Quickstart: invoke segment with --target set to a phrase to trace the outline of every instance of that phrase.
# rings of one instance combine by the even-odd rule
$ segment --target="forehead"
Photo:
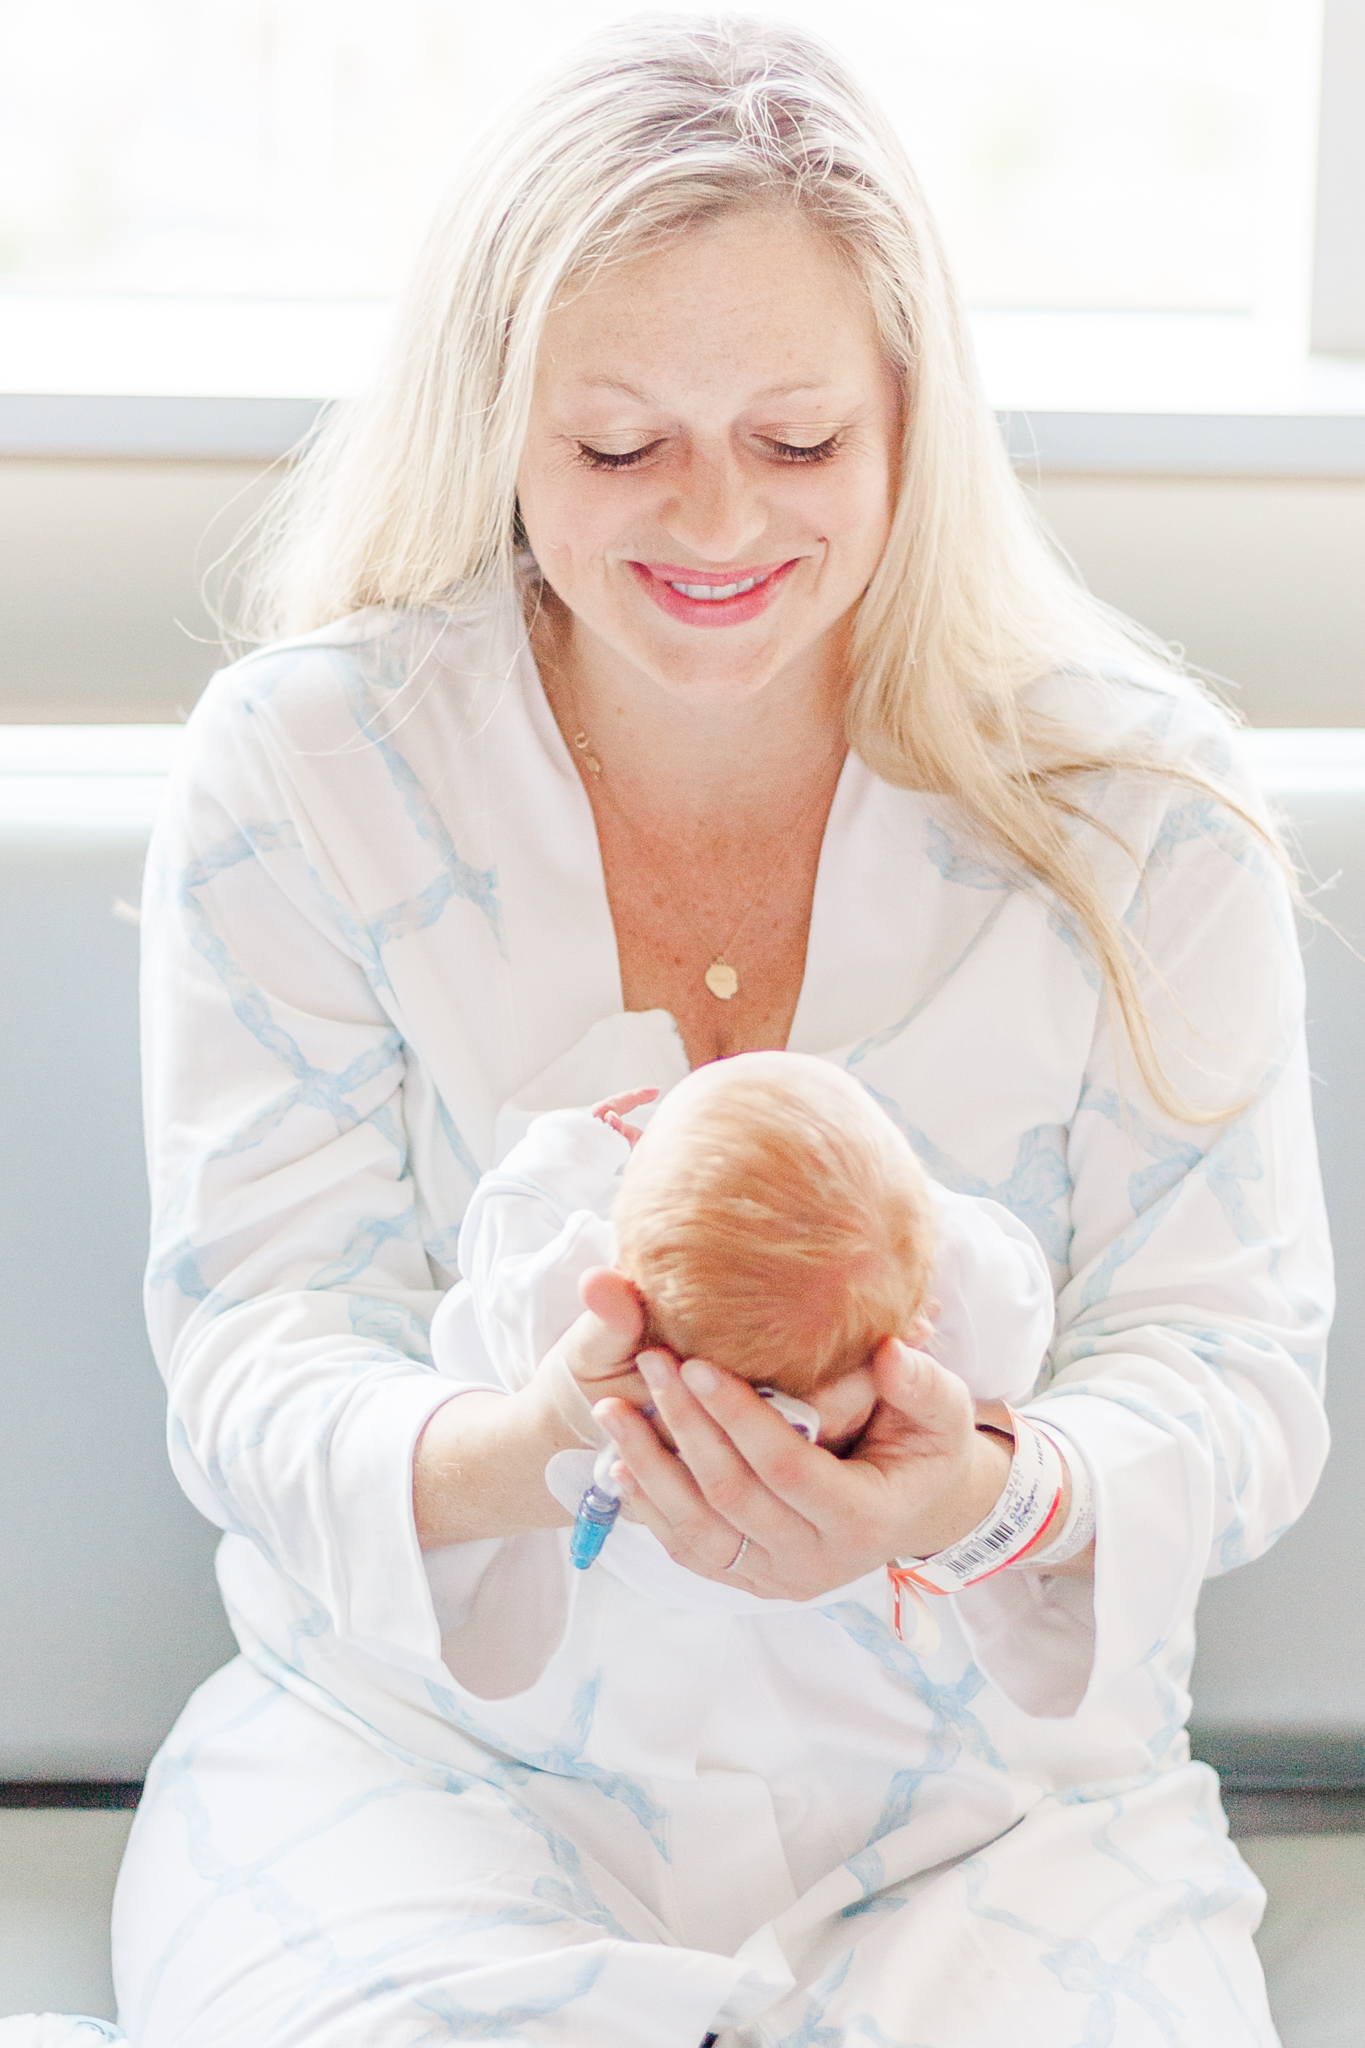
[[[729,213],[686,230],[659,247],[620,260],[565,288],[548,317],[538,363],[539,390],[665,404],[681,390],[714,385],[742,388],[746,399],[864,383],[876,377],[882,356],[868,295],[847,256],[829,236],[791,207],[763,207]]]

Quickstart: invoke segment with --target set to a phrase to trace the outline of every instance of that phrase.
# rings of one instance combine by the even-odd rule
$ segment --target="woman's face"
[[[899,382],[881,354],[866,293],[830,241],[795,212],[751,209],[694,229],[668,248],[611,268],[557,305],[546,324],[518,487],[524,529],[545,577],[572,614],[580,661],[610,652],[670,692],[720,699],[751,694],[787,670],[828,671],[842,654],[843,628],[884,551],[893,506],[900,427]]]

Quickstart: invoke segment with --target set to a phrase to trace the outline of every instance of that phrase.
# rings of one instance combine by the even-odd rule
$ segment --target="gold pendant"
[[[728,1001],[738,992],[739,980],[736,970],[719,955],[706,971],[704,978],[708,988],[714,996],[723,1001]]]

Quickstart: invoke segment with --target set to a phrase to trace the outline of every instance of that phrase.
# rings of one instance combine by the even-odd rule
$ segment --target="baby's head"
[[[766,1052],[740,1055],[699,1068],[665,1098],[632,1153],[613,1212],[620,1270],[636,1285],[647,1308],[647,1340],[719,1365],[750,1381],[801,1397],[866,1363],[882,1338],[916,1337],[933,1257],[933,1218],[927,1180],[908,1143],[862,1087],[830,1063],[802,1055]]]

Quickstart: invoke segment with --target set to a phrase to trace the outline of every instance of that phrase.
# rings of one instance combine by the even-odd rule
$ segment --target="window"
[[[594,0],[530,0],[495,9],[452,0],[174,0],[57,0],[26,8],[14,3],[7,28],[0,203],[0,271],[11,286],[129,292],[382,298],[400,281],[422,222],[465,136],[522,82],[527,49],[543,61],[624,9]],[[1317,20],[1302,0],[979,0],[788,0],[750,10],[791,20],[834,41],[877,86],[937,198],[972,301],[983,305],[1252,311],[1309,230]]]
[[[430,209],[467,137],[538,68],[599,24],[636,10],[618,0],[522,0],[503,8],[452,0],[152,0],[48,0],[41,8],[0,0],[0,312],[10,343],[0,342],[0,389],[332,392],[362,376]],[[742,10],[808,27],[842,50],[896,120],[937,206],[969,301],[979,308],[1202,317],[1305,346],[1309,299],[1322,0],[836,0],[741,0]],[[671,0],[676,11],[709,13],[708,0]]]

